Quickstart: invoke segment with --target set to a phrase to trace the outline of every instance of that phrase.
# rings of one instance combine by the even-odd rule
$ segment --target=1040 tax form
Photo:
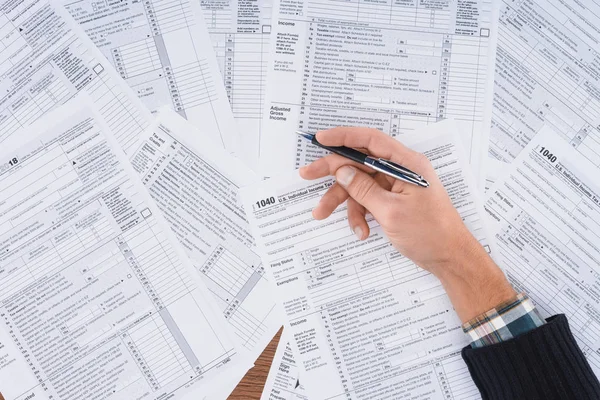
[[[481,164],[486,158],[491,114],[498,4],[495,0],[442,2],[385,0],[374,2],[359,0],[344,1],[330,0],[279,0],[274,3],[274,22],[270,52],[264,115],[260,140],[260,174],[271,177],[278,171],[300,167],[324,152],[288,133],[299,129],[312,132],[335,126],[369,126],[393,135],[408,133],[441,119],[454,118],[459,125],[461,138],[476,177],[483,181]]]
[[[565,138],[573,148],[596,165],[600,165],[600,43],[600,6],[597,1],[555,0],[506,0],[501,3],[494,95],[494,105],[489,154],[489,180],[491,181],[506,167],[506,163],[512,162],[526,145],[544,126],[548,126]]]
[[[287,317],[286,329],[297,363],[302,367],[302,380],[310,399],[363,399],[399,395],[413,398],[458,399],[478,398],[479,394],[460,355],[460,349],[469,343],[439,281],[432,275],[418,267],[394,249],[375,220],[370,220],[371,234],[367,240],[359,241],[349,228],[345,206],[338,208],[327,220],[319,221],[313,219],[311,212],[325,192],[334,182],[331,178],[305,182],[296,174],[268,180],[241,190],[244,204],[265,263],[275,283],[278,297]],[[424,131],[406,144],[430,158],[455,205],[473,234],[486,248],[490,249],[482,218],[483,210],[460,148],[460,139],[455,135],[437,135]],[[451,120],[427,128],[436,132],[456,132]]]
[[[4,396],[9,400],[36,399],[55,400],[81,398],[131,400],[177,398],[194,389],[202,396],[221,386],[230,374],[238,374],[249,366],[235,342],[182,249],[99,115],[87,107],[71,103],[48,116],[28,135],[36,140],[2,153],[0,168],[0,314],[0,341],[1,345],[0,384]]]
[[[600,283],[600,188],[598,181],[600,170],[549,127],[543,127],[524,149],[506,172],[489,191],[486,206],[497,242],[501,264],[515,288],[528,293],[544,317],[564,313],[569,319],[569,324],[578,343],[596,374],[600,374],[600,295],[597,288]]]

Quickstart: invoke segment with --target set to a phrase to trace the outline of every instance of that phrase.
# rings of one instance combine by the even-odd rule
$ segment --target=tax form
[[[219,388],[230,376],[249,366],[220,317],[182,249],[99,115],[84,106],[79,107],[72,102],[42,120],[27,137],[36,139],[18,148],[4,149],[0,166],[0,286],[0,385],[6,400],[45,399],[177,399],[193,389],[199,398]]]
[[[460,355],[460,349],[469,343],[439,281],[394,250],[375,220],[370,219],[371,234],[366,241],[358,241],[348,226],[345,206],[339,208],[327,220],[319,221],[313,219],[311,212],[327,189],[333,184],[332,178],[304,182],[295,172],[244,188],[242,198],[264,261],[273,277],[279,300],[287,316],[287,329],[293,351],[302,370],[303,383],[310,399],[368,399],[403,396],[407,398],[462,399],[479,398],[479,394]],[[457,131],[456,125],[446,121],[419,133],[418,138],[407,136],[405,143],[429,156],[466,224],[478,240],[491,252],[482,219],[483,210],[460,148],[460,139],[452,133]],[[449,135],[432,135],[443,131]]]
[[[122,148],[126,151],[133,145],[149,123],[151,115],[92,44],[86,36],[80,36],[69,28],[63,16],[45,0],[0,0],[0,143],[4,142],[51,110],[71,99],[79,93],[87,93],[106,121]]]
[[[340,125],[377,128],[391,135],[408,133],[441,119],[452,118],[457,121],[468,157],[478,179],[482,171],[481,164],[486,158],[491,114],[498,2],[493,0],[440,2],[383,0],[375,2],[362,0],[277,0],[274,7],[277,24],[273,26],[264,117],[260,141],[261,147],[260,173],[269,177],[281,169],[288,170],[302,166],[324,152],[288,133],[299,129],[311,132]]]
[[[534,136],[545,126],[549,126],[560,135],[583,156],[596,165],[600,165],[600,85],[598,81],[600,74],[600,6],[597,1],[555,0],[503,1],[500,16],[494,99],[494,112],[490,137],[489,161],[490,171],[494,176],[514,159]]]
[[[266,79],[271,27],[272,0],[245,1],[241,0],[195,0],[200,2],[204,17],[217,58],[225,87],[234,117],[238,123],[243,152],[240,154],[251,167],[258,168],[259,143],[266,87]]]
[[[277,347],[267,379],[261,396],[261,400],[308,400],[304,387],[300,379],[300,368],[296,363],[291,346],[290,347],[289,339],[284,330]]]
[[[194,124],[205,128],[213,140],[234,153],[237,149],[238,144],[237,127],[229,106],[215,57],[201,13],[200,7],[196,0],[153,0],[118,2],[91,0],[64,0],[64,6],[80,26],[68,17],[73,29],[88,35],[121,76],[150,110],[155,111],[162,106],[167,105]]]
[[[157,119],[131,158],[131,162],[184,248],[187,254],[213,295],[218,308],[241,343],[248,351],[253,360],[257,358],[280,328],[284,319],[271,293],[271,284],[265,274],[265,268],[255,248],[255,244],[238,194],[239,188],[253,182],[258,178],[243,163],[212,143],[205,131],[195,128],[172,111],[164,108],[159,114]]]
[[[600,297],[597,288],[600,283],[600,250],[598,246],[600,233],[600,186],[598,182],[599,168],[548,127],[543,127],[513,162],[506,172],[489,191],[486,206],[495,235],[502,265],[515,289],[528,293],[544,317],[562,313],[566,313],[572,331],[595,373],[600,374]]]

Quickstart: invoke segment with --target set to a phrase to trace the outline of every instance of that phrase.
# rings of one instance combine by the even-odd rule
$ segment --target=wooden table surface
[[[229,397],[228,400],[259,400],[273,360],[273,358],[283,329],[280,330],[263,352],[260,357],[256,360],[255,365],[246,375]]]

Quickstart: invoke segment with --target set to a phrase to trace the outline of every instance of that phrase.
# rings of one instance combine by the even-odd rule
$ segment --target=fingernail
[[[356,169],[353,167],[347,166],[346,166],[339,168],[336,172],[336,179],[338,183],[345,187],[349,185],[353,179],[356,173]]]
[[[362,239],[363,233],[362,229],[358,226],[353,229],[354,234],[358,237],[357,238],[360,240]]]

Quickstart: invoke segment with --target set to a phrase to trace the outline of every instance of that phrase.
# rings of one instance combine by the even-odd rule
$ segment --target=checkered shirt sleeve
[[[463,324],[463,331],[470,336],[472,348],[477,348],[508,340],[534,329],[545,324],[545,320],[541,316],[527,295],[522,293],[490,310],[478,316]]]

